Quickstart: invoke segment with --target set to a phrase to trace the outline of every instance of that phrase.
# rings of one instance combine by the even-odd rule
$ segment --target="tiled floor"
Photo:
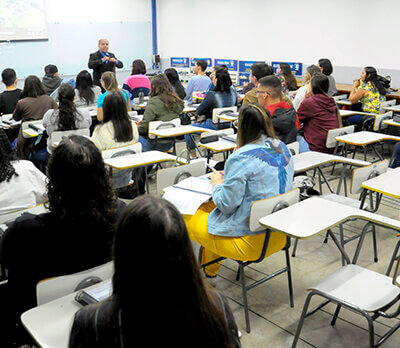
[[[294,309],[289,306],[287,278],[285,273],[249,291],[248,296],[250,310],[251,334],[246,333],[242,297],[240,284],[235,280],[237,268],[236,263],[232,261],[224,261],[216,281],[216,288],[229,298],[239,329],[242,334],[241,341],[243,347],[290,347],[294,336],[307,293],[307,288],[341,267],[341,260],[339,252],[333,242],[323,243],[325,234],[299,242],[295,258],[291,256],[294,290]],[[321,310],[306,318],[297,347],[301,348],[308,347],[368,347],[367,321],[358,314],[342,309],[335,327],[329,324],[336,306],[329,304]],[[393,231],[377,227],[377,233],[379,262],[375,263],[373,259],[372,239],[369,233],[366,238],[357,264],[378,272],[385,273],[397,239]],[[261,275],[271,273],[285,266],[284,252],[280,252],[271,256],[262,263],[249,267],[246,271],[247,281],[259,279]],[[387,216],[398,219],[400,201],[384,197],[378,213]],[[378,319],[375,330],[377,339],[387,329],[393,320]],[[345,234],[350,237],[355,231],[359,231],[363,224],[357,221],[353,221],[345,224]],[[382,345],[387,348],[400,346],[400,332],[397,332]],[[352,256],[357,242],[353,241],[346,245],[346,251]],[[315,297],[310,307],[320,302]],[[154,180],[150,185],[154,193]],[[333,181],[334,188],[337,181]]]

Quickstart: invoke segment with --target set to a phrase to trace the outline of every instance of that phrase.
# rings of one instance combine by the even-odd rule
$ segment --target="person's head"
[[[329,85],[329,80],[327,76],[320,72],[321,73],[314,74],[310,81],[312,94],[315,95],[319,94],[328,95]]]
[[[232,81],[230,77],[229,72],[225,69],[218,69],[215,74],[215,86],[214,91],[217,92],[229,92],[231,88],[232,84]]]
[[[57,98],[59,103],[58,112],[58,129],[56,129],[60,131],[71,130],[76,129],[76,108],[74,103],[75,95],[75,91],[72,85],[68,83],[62,83],[58,89],[58,94]]]
[[[216,83],[216,79],[215,81],[216,76],[216,72],[220,70],[224,70],[229,71],[227,66],[225,65],[217,65],[212,68],[212,72],[211,72],[210,76],[209,76],[215,87]]]
[[[131,123],[128,114],[126,106],[126,101],[124,95],[119,91],[110,91],[106,96],[103,103],[103,123],[112,122],[114,130],[114,137],[117,142],[127,142],[133,139],[133,132]]]
[[[108,52],[109,48],[109,42],[108,40],[103,38],[98,41],[98,47],[101,52],[106,53]]]
[[[13,166],[11,162],[16,159],[15,153],[10,142],[8,137],[4,130],[0,127],[0,183],[4,182],[4,181],[8,182],[14,175],[18,177],[18,175]]]
[[[47,170],[48,181],[47,188],[48,203],[45,204],[53,214],[67,223],[76,221],[80,221],[84,222],[89,220],[94,223],[108,223],[113,218],[115,210],[115,198],[108,172],[104,164],[102,156],[100,151],[90,139],[82,136],[75,135],[71,135],[60,142],[54,149],[49,158]]]
[[[92,89],[93,85],[93,80],[91,74],[86,70],[80,71],[76,78],[76,88],[79,92],[79,96],[86,101],[87,105],[88,105],[94,102],[95,98],[95,94]]]
[[[34,75],[31,75],[26,78],[24,83],[24,87],[21,93],[21,99],[24,98],[29,97],[36,98],[42,95],[46,94],[42,83],[38,77]]]
[[[318,60],[318,65],[322,73],[328,76],[332,74],[333,70],[333,68],[332,64],[329,59],[325,58],[322,58]]]
[[[207,62],[204,60],[198,60],[195,62],[194,69],[194,73],[197,74],[204,73],[206,71],[207,67]]]
[[[165,107],[170,111],[174,111],[173,110],[177,111],[177,106],[179,105],[183,106],[183,102],[173,90],[171,84],[165,74],[161,74],[154,76],[151,80],[150,98],[151,97],[159,96],[164,103]]]
[[[307,67],[304,77],[304,79],[306,83],[310,81],[313,75],[314,76],[316,74],[321,73],[321,72],[320,68],[316,65],[311,65]]]
[[[292,72],[290,65],[287,63],[280,63],[279,67],[280,73],[280,74],[283,78],[284,79],[289,91],[296,90],[297,90],[297,82],[295,77]]]
[[[141,74],[144,75],[146,74],[146,66],[143,60],[139,59],[137,59],[132,62],[132,68],[131,75]]]
[[[118,83],[116,77],[114,73],[110,71],[106,71],[108,72],[104,72],[101,76],[101,81],[100,79],[101,84],[106,91],[114,91],[118,90]]]
[[[130,317],[133,307],[142,319],[139,324],[139,330],[150,330],[149,321],[154,322],[154,313],[158,312],[157,321],[163,324],[157,329],[158,333],[153,342],[155,346],[163,345],[181,347],[186,346],[188,342],[192,342],[192,346],[199,347],[231,347],[228,331],[222,315],[215,307],[200,272],[197,260],[194,254],[182,215],[171,203],[166,200],[148,195],[143,195],[136,198],[126,207],[118,218],[113,246],[114,273],[113,278],[113,297],[120,306],[123,320],[125,312]],[[142,300],[138,302],[135,295],[135,288],[132,284],[132,245],[148,246],[148,248],[138,247],[135,253],[135,260],[149,259],[149,252],[157,258],[157,277],[144,267],[135,268],[135,276],[146,285],[145,289],[140,290]],[[169,284],[154,296],[148,289],[156,287],[162,284]],[[122,332],[123,336],[131,334],[127,330]],[[183,330],[172,330],[178,326]],[[196,336],[196,343],[192,340]]]
[[[256,86],[258,85],[258,81],[262,78],[266,76],[270,76],[274,74],[273,68],[269,65],[265,63],[260,62],[252,64],[250,71],[250,81]]]
[[[385,88],[379,80],[378,76],[377,71],[374,67],[370,66],[367,66],[363,68],[362,72],[361,79],[364,83],[371,82],[381,95],[385,95],[386,94],[386,90]]]
[[[257,92],[258,103],[264,106],[267,106],[279,102],[281,97],[282,90],[282,86],[280,80],[275,76],[267,76],[262,78],[258,82],[258,87]]]
[[[173,85],[177,82],[180,81],[178,73],[176,69],[174,68],[169,68],[165,69],[164,73],[167,78],[171,84],[172,85]]]
[[[2,81],[5,85],[6,87],[10,87],[17,84],[17,78],[15,70],[11,68],[7,68],[2,71]]]
[[[256,103],[247,104],[240,108],[238,119],[238,127],[237,144],[238,148],[248,144],[255,141],[261,137],[261,135],[265,135],[269,137],[276,138],[269,112],[261,105]]]
[[[53,64],[49,64],[44,68],[45,74],[45,75],[49,77],[53,77],[58,76],[58,70],[57,66]]]

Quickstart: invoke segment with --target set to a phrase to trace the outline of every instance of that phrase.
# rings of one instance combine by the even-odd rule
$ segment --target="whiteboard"
[[[0,70],[9,67],[15,70],[19,79],[23,79],[29,75],[36,75],[40,77],[44,75],[44,67],[48,64],[56,64],[60,75],[77,75],[80,71],[85,69],[92,72],[88,67],[89,54],[98,50],[97,44],[100,38],[107,38],[110,43],[110,51],[125,64],[123,70],[129,70],[133,60],[142,59],[148,68],[152,63],[152,51],[151,22],[98,22],[96,23],[48,23],[48,40],[39,41],[9,42],[0,43]]]

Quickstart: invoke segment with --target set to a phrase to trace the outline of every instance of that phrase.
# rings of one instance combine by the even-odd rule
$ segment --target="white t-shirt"
[[[4,181],[0,183],[0,215],[6,214],[31,207],[44,202],[44,195],[46,192],[46,176],[41,171],[36,168],[32,162],[25,160],[11,161],[18,175],[19,176],[13,175],[9,181]]]

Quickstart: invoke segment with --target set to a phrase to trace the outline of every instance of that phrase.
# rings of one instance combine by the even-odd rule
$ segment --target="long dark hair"
[[[46,94],[42,83],[38,77],[34,75],[29,75],[25,80],[23,89],[21,93],[20,99],[28,97],[36,98],[42,95]]]
[[[172,111],[179,112],[178,106],[183,107],[184,103],[173,90],[171,85],[168,79],[165,74],[161,74],[154,76],[151,80],[151,84],[150,97],[159,96],[164,103],[168,111]]]
[[[4,130],[0,128],[0,183],[4,181],[8,182],[14,175],[18,176],[11,162],[12,161],[17,159],[15,153],[7,136]]]
[[[173,347],[232,347],[231,340],[226,322],[222,313],[215,305],[207,289],[200,272],[182,216],[172,204],[165,200],[148,195],[142,195],[132,201],[124,210],[117,221],[113,252],[115,271],[113,278],[113,296],[121,310],[122,318],[122,335],[127,342],[134,340],[136,328],[143,333],[151,333],[153,325],[157,325],[157,335],[152,335],[151,341],[153,346]],[[137,290],[142,299],[138,301],[134,290],[139,288],[132,283],[132,245],[146,245],[150,248],[138,248],[135,257],[138,261],[146,259],[151,263],[148,252],[162,262],[157,268],[157,277],[153,277],[147,267],[139,267],[135,269],[135,277],[141,280],[145,287]],[[160,285],[163,286],[163,290],[154,295],[149,290]],[[140,316],[141,320],[138,325],[133,319],[132,310]]]
[[[281,74],[284,79],[289,91],[297,90],[298,88],[296,79],[292,72],[290,65],[287,63],[280,63],[279,68],[280,66]]]
[[[89,221],[94,224],[99,223],[110,223],[114,217],[116,206],[116,198],[114,194],[108,172],[105,167],[101,153],[91,140],[85,137],[72,134],[69,138],[63,139],[60,143],[53,151],[49,159],[47,170],[47,175],[49,179],[47,186],[48,203],[46,204],[50,211],[52,213],[60,219],[66,222]]]
[[[370,81],[373,85],[379,92],[382,95],[386,95],[386,90],[385,88],[379,80],[378,76],[377,71],[374,67],[370,66],[368,66],[364,68],[366,75],[365,82],[369,82]]]
[[[217,81],[214,91],[216,92],[220,91],[221,92],[230,92],[231,87],[232,85],[232,81],[230,77],[229,72],[225,69],[219,69],[215,71],[215,74]]]
[[[126,101],[121,91],[110,91],[107,95],[104,100],[103,107],[103,123],[112,122],[114,130],[114,139],[118,142],[127,142],[133,139],[133,132],[131,122],[129,118],[126,106]]]
[[[76,129],[76,123],[77,111],[74,102],[75,92],[73,87],[68,83],[64,83],[59,86],[58,92],[58,98],[59,104],[58,111],[54,111],[58,113],[58,130],[63,131]]]
[[[185,89],[184,88],[179,78],[179,76],[175,68],[167,68],[164,72],[170,83],[175,89],[175,91],[180,98],[183,99],[186,95]]]
[[[83,70],[77,75],[76,80],[76,88],[79,92],[79,96],[84,99],[87,105],[89,105],[93,103],[95,99],[95,94],[92,89],[93,87],[93,80],[91,75],[87,70]]]

